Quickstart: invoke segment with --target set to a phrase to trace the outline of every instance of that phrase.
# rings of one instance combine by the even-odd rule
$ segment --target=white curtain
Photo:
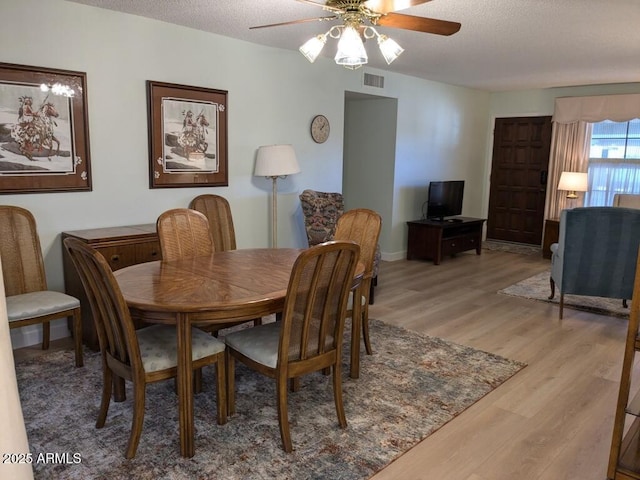
[[[592,123],[610,120],[617,122],[629,121],[635,118],[640,118],[640,94],[622,94],[581,97],[560,97],[555,100],[550,158],[545,209],[545,218],[559,218],[560,213],[563,209],[582,205],[582,199],[571,202],[563,192],[558,192],[557,187],[562,171],[587,172],[589,167],[589,155],[592,127]],[[594,180],[590,177],[590,189]],[[633,181],[631,177],[624,181]]]
[[[545,206],[545,219],[557,219],[563,209],[577,207],[576,200],[566,199],[566,192],[557,189],[562,171],[581,172],[586,173],[588,168],[591,133],[592,127],[590,123],[580,121],[575,123],[565,124],[553,123],[549,168]]]

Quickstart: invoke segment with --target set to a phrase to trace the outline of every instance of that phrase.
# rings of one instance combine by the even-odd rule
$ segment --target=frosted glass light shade
[[[383,34],[378,37],[378,44],[381,52],[387,63],[387,64],[391,64],[399,55],[403,53],[404,49],[396,42],[392,39]]]
[[[355,69],[368,62],[367,54],[362,40],[357,30],[351,26],[346,26],[342,31],[338,45],[338,49],[335,58],[335,62],[339,65],[345,66],[346,68]]]
[[[326,43],[327,39],[326,35],[319,35],[310,39],[302,45],[298,50],[306,57],[309,62],[313,63],[317,58],[321,52],[323,48]]]
[[[577,198],[576,192],[586,192],[588,189],[588,174],[580,172],[562,172],[558,186],[558,190],[564,191],[568,191],[567,198]]]
[[[261,146],[258,150],[254,172],[254,176],[275,177],[284,176],[301,172],[297,160],[293,146],[288,144],[283,145],[275,145]]]

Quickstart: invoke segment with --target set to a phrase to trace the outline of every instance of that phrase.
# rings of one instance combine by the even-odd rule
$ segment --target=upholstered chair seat
[[[176,327],[166,325],[153,325],[136,331],[142,363],[145,372],[149,373],[173,368],[177,368],[178,360]],[[192,360],[196,361],[223,352],[226,344],[197,328],[192,328]]]
[[[44,316],[81,307],[78,299],[63,293],[55,291],[39,291],[6,297],[7,310],[9,322]]]

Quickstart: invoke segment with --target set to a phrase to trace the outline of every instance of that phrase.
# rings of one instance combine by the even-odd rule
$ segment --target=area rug
[[[540,246],[530,245],[494,240],[485,240],[482,245],[482,248],[487,250],[500,251],[509,253],[513,253],[525,255],[540,255],[542,254]]]
[[[18,363],[16,369],[31,451],[37,459],[40,453],[67,454],[50,463],[33,464],[36,479],[217,479],[234,480],[257,479],[367,479],[417,443],[442,426],[522,369],[524,364],[436,338],[425,336],[371,319],[371,337],[375,352],[362,358],[360,379],[353,380],[344,372],[343,393],[348,426],[343,431],[337,424],[330,377],[317,374],[302,377],[300,390],[289,395],[289,410],[294,452],[287,455],[281,448],[276,409],[274,382],[236,364],[237,412],[223,427],[215,422],[215,386],[212,367],[204,370],[204,391],[195,397],[195,456],[187,460],[179,456],[177,402],[172,380],[147,386],[145,423],[136,457],[128,461],[124,457],[132,413],[130,388],[126,402],[112,403],[105,427],[99,431],[95,427],[101,388],[100,358],[97,353],[86,353],[84,368],[73,368],[72,352],[56,352]]]
[[[550,303],[558,304],[560,296],[557,287],[554,298],[549,301],[548,297],[550,294],[549,271],[545,271],[498,291],[501,294],[530,299]],[[566,308],[586,311],[603,315],[622,317],[629,318],[629,309],[622,306],[622,301],[618,299],[614,299],[598,297],[571,295],[566,294],[564,300],[564,304]]]

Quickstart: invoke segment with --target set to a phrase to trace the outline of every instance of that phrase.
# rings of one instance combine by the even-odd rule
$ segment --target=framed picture
[[[87,101],[86,74],[82,72],[0,63],[0,194],[87,191],[91,191],[90,157]]]
[[[150,188],[179,187],[228,186],[227,142],[227,91],[147,81],[149,117]]]

